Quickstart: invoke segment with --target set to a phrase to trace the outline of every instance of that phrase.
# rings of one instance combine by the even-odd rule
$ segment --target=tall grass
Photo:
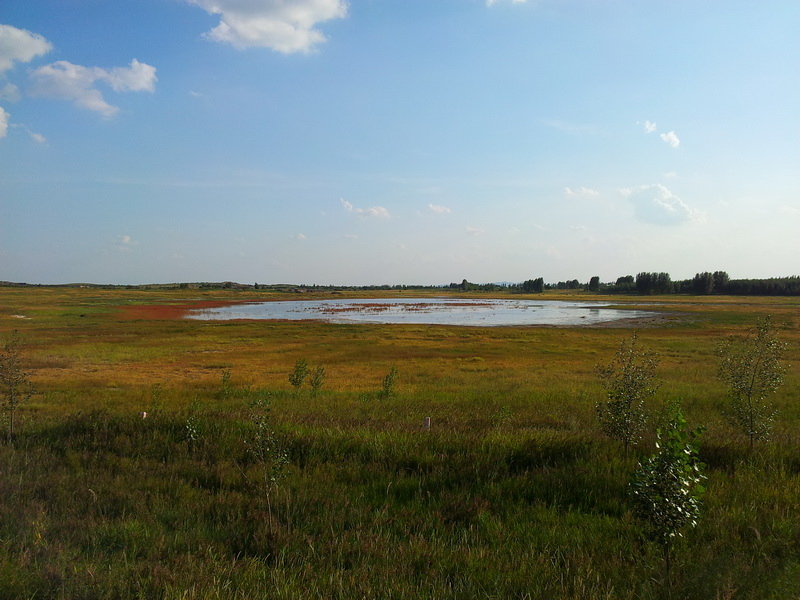
[[[731,316],[716,318],[717,307],[691,307],[697,319],[683,325],[639,331],[640,342],[662,354],[660,395],[649,404],[651,428],[629,458],[601,434],[594,418],[594,402],[603,396],[593,366],[609,362],[625,330],[477,329],[245,323],[223,324],[117,320],[115,308],[126,296],[121,292],[90,300],[72,292],[47,304],[42,297],[12,296],[7,310],[29,310],[34,317],[20,328],[41,394],[26,407],[15,447],[0,445],[0,598],[640,598],[800,598],[800,476],[798,388],[798,321],[790,306],[725,306]],[[630,509],[627,485],[639,457],[651,452],[661,404],[680,396],[690,423],[708,426],[699,455],[708,465],[708,489],[699,525],[675,545],[671,578],[667,580],[660,548],[648,541]],[[790,372],[777,400],[781,413],[773,440],[753,453],[720,416],[725,390],[714,378],[713,342],[768,311],[786,316]],[[270,425],[290,460],[267,505],[253,480],[259,467],[247,445],[257,431],[248,406],[263,391],[271,398]],[[291,390],[287,377],[299,357],[326,367],[326,386],[317,393]],[[396,393],[381,398],[382,377],[397,365]],[[130,345],[109,355],[107,339]],[[231,374],[223,392],[222,375]]]

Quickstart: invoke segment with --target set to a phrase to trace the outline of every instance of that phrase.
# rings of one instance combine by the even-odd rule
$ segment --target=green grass
[[[646,437],[630,458],[598,431],[593,404],[603,396],[593,367],[608,362],[629,330],[600,329],[397,327],[283,323],[216,323],[122,319],[116,306],[183,299],[177,292],[0,289],[0,337],[18,327],[39,393],[25,408],[15,445],[0,444],[0,598],[498,598],[800,598],[800,402],[798,380],[800,322],[790,301],[680,299],[674,310],[687,310],[692,319],[638,332],[641,345],[661,353],[661,391],[649,408],[654,415]],[[681,398],[690,423],[707,425],[700,453],[709,477],[700,524],[677,542],[669,581],[659,548],[644,538],[627,502],[627,486],[638,457],[652,452],[658,412],[665,399]],[[721,336],[742,331],[768,312],[789,323],[781,336],[790,343],[788,380],[775,400],[781,411],[773,439],[749,455],[746,440],[721,418],[725,389],[715,378],[714,344]],[[249,445],[253,440],[250,402],[262,389],[270,393],[272,425],[291,458],[268,502]],[[292,390],[287,377],[299,357],[326,368],[326,385],[317,396]],[[396,395],[378,399],[382,377],[394,366],[399,370]],[[231,370],[231,389],[223,394],[220,381],[225,369]],[[197,435],[191,440],[187,429],[190,419]]]

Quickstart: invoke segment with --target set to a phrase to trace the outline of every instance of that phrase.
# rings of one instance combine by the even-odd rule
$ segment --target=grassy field
[[[0,340],[19,330],[25,362],[38,393],[20,411],[21,420],[14,444],[0,444],[0,598],[342,598],[704,598],[800,599],[800,298],[646,297],[668,316],[657,325],[636,329],[640,345],[659,353],[661,389],[649,408],[652,416],[646,437],[630,457],[599,431],[593,406],[604,396],[594,367],[609,363],[630,327],[580,328],[339,325],[313,322],[204,322],[161,318],[169,312],[147,309],[195,302],[282,298],[266,292],[0,287]],[[690,424],[707,426],[700,454],[708,476],[701,521],[677,542],[668,577],[660,548],[646,538],[629,505],[628,484],[639,458],[654,452],[654,431],[663,404],[680,398]],[[772,439],[749,453],[747,440],[724,420],[725,388],[717,379],[716,343],[727,335],[744,333],[766,314],[782,325],[780,338],[788,344],[786,381],[774,399],[780,412]],[[326,369],[325,385],[318,394],[289,386],[288,375],[300,358]],[[544,296],[635,305],[636,297]],[[394,366],[398,373],[394,394],[381,396],[382,379]],[[268,413],[252,404],[258,400],[270,403]]]

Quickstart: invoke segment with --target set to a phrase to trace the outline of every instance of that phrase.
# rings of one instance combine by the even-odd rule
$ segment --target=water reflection
[[[337,323],[422,324],[474,326],[547,325],[569,326],[589,325],[625,319],[653,316],[653,312],[637,310],[622,310],[576,302],[491,299],[404,298],[400,299],[353,300],[341,299],[261,302],[230,305],[218,308],[190,311],[185,317],[190,319],[213,320],[254,319],[261,320],[320,320]]]

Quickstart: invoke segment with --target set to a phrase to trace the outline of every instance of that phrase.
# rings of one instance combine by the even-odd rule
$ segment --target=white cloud
[[[0,138],[6,137],[8,130],[8,120],[10,115],[0,106]]]
[[[302,233],[297,233],[299,234],[293,235],[294,239],[299,240],[306,240],[307,238],[307,236],[306,235]]]
[[[0,24],[0,75],[12,68],[15,62],[27,63],[36,57],[47,53],[52,49],[52,45],[43,36],[8,25]]]
[[[117,243],[116,247],[118,251],[123,252],[128,252],[132,251],[134,246],[138,243],[129,235],[118,235],[117,238]]]
[[[432,204],[428,204],[428,211],[439,214],[448,214],[452,212],[450,208],[444,206]]]
[[[651,122],[648,120],[646,120],[644,125],[644,129],[645,133],[652,133],[656,131],[657,129],[657,125],[655,122]]]
[[[660,134],[660,138],[666,143],[670,145],[671,147],[676,148],[680,145],[680,141],[678,137],[674,131],[671,131],[665,134]]]
[[[16,102],[20,100],[20,93],[18,88],[15,84],[8,83],[0,89],[0,100],[5,100],[11,102]]]
[[[318,24],[333,19],[346,17],[348,4],[343,0],[187,0],[212,14],[221,16],[219,24],[204,35],[211,40],[232,45],[237,48],[263,47],[287,54],[297,52],[310,52],[319,44],[324,42],[328,39],[314,27]]]
[[[473,226],[468,226],[465,228],[465,232],[469,235],[478,236],[476,235],[481,235],[486,232],[485,231],[485,230],[479,228],[471,227]]]
[[[154,92],[157,79],[156,74],[156,68],[148,64],[139,62],[137,59],[133,59],[128,67],[115,67],[110,70],[103,73],[101,78],[107,81],[114,91],[120,92],[135,91],[141,91]]]
[[[574,190],[569,187],[565,187],[564,192],[565,196],[570,197],[596,197],[600,195],[600,192],[591,188],[581,187]]]
[[[101,91],[93,87],[97,81],[104,81],[116,92],[138,91],[154,92],[156,80],[156,68],[133,59],[129,67],[116,67],[109,70],[97,67],[86,67],[61,60],[39,68],[31,73],[32,83],[31,94],[72,101],[76,106],[97,112],[108,118],[117,114],[119,108],[106,102]]]
[[[366,208],[357,208],[351,203],[343,199],[340,199],[341,204],[347,211],[366,217],[370,217],[387,218],[391,216],[389,212],[385,207],[377,206]]]
[[[638,219],[644,222],[660,225],[676,225],[688,222],[702,220],[703,216],[701,212],[691,208],[670,190],[661,184],[653,184],[619,190],[621,194],[632,202],[635,214]]]

